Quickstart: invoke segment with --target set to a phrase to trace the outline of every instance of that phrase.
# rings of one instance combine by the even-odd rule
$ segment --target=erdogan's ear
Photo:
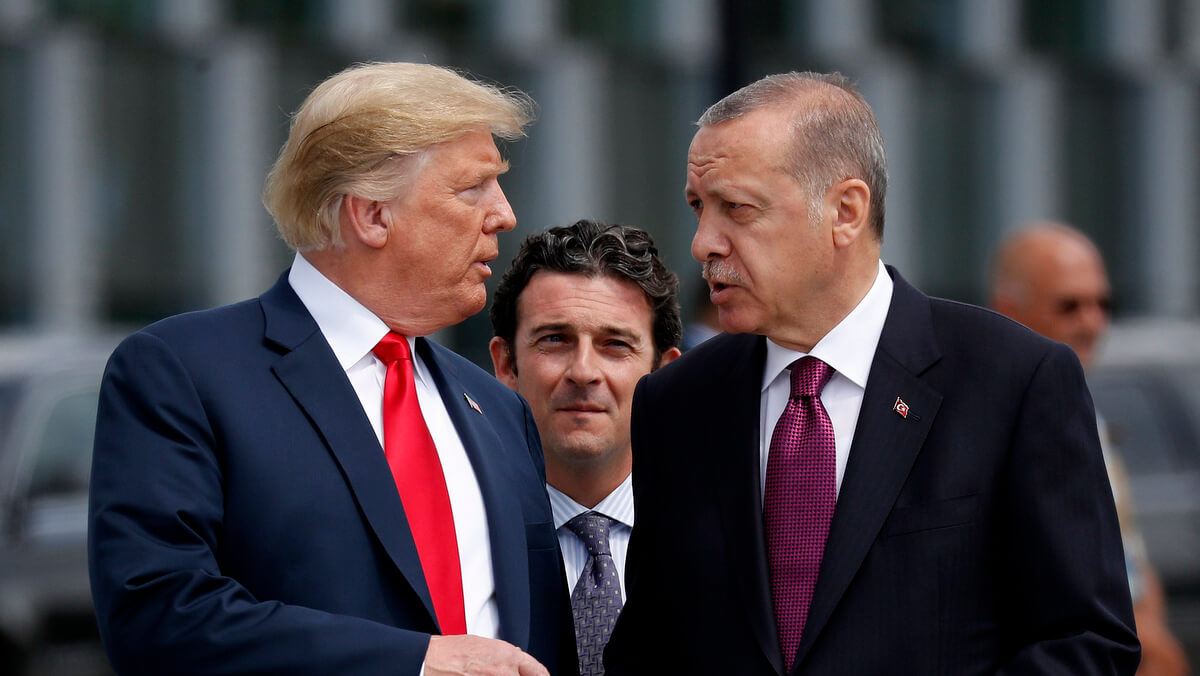
[[[340,212],[341,227],[344,238],[352,238],[371,248],[380,249],[387,243],[389,234],[388,219],[390,215],[384,203],[367,199],[356,195],[348,194],[343,197]]]
[[[870,206],[870,190],[863,180],[851,177],[842,181],[831,187],[827,197],[828,202],[835,211],[836,217],[833,227],[834,245],[840,248],[848,247],[868,230]]]
[[[511,389],[517,392],[517,377],[514,356],[507,342],[498,336],[492,338],[488,345],[496,378]]]

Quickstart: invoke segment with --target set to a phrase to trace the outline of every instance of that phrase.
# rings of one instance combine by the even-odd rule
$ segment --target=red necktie
[[[772,599],[786,670],[790,671],[806,622],[836,501],[836,474],[835,437],[830,419],[820,400],[821,392],[835,370],[813,357],[804,357],[791,365],[791,390],[787,405],[775,428],[770,445],[765,486],[764,518]]]
[[[461,568],[452,511],[444,475],[437,451],[420,409],[415,385],[409,346],[405,337],[390,331],[372,351],[387,366],[383,400],[383,430],[385,454],[399,493],[431,596],[437,620],[444,635],[466,634]]]

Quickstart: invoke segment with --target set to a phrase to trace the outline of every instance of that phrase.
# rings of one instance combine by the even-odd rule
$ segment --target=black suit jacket
[[[272,289],[257,299],[232,306],[169,318],[128,337],[112,356],[102,384],[92,476],[89,550],[93,593],[102,637],[114,666],[122,674],[417,674],[431,634],[439,633],[417,552],[386,459],[348,379],[316,324],[283,275]],[[526,403],[477,366],[423,338],[417,342],[475,470],[486,507],[501,637],[531,653],[553,671],[577,671],[568,598],[543,477],[543,460],[537,430]]]
[[[1139,657],[1115,511],[1100,452],[1091,400],[1073,352],[985,309],[926,297],[890,270],[896,287],[873,363],[803,638],[792,674],[1133,674]],[[782,674],[783,664],[770,600],[761,505],[758,424],[766,339],[754,335],[724,335],[710,341],[641,381],[635,394],[632,429],[636,520],[627,568],[628,599],[606,654],[609,674]],[[906,418],[893,410],[898,397],[910,406]]]

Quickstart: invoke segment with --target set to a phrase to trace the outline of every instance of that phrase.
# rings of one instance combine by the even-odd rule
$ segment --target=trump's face
[[[628,473],[630,453],[630,410],[636,382],[654,367],[655,352],[652,329],[653,311],[643,291],[633,282],[612,277],[541,271],[535,273],[518,297],[515,343],[508,347],[501,338],[492,339],[492,356],[498,379],[527,398],[539,430],[552,484],[554,472],[569,471],[583,473],[599,467],[620,467]],[[671,347],[664,361],[678,356],[678,350]]]
[[[767,108],[698,130],[688,153],[686,198],[697,217],[697,230],[692,243],[692,255],[704,265],[704,271],[722,328],[731,333],[751,332],[774,337],[785,334],[789,325],[803,314],[803,305],[823,296],[837,283],[832,273],[833,237],[821,213],[812,213],[809,195],[787,166],[784,141],[792,136],[788,111]]]
[[[480,311],[486,303],[485,281],[492,273],[488,265],[498,254],[497,233],[515,228],[515,217],[497,179],[507,168],[490,133],[482,128],[429,149],[408,189],[388,205],[389,218],[388,255],[391,259],[388,274],[406,313],[424,318],[430,332],[455,324]]]

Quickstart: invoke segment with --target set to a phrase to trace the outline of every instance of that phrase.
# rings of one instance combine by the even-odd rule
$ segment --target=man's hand
[[[504,641],[468,635],[432,636],[424,660],[424,676],[549,676],[549,672],[535,659],[518,648]]]

